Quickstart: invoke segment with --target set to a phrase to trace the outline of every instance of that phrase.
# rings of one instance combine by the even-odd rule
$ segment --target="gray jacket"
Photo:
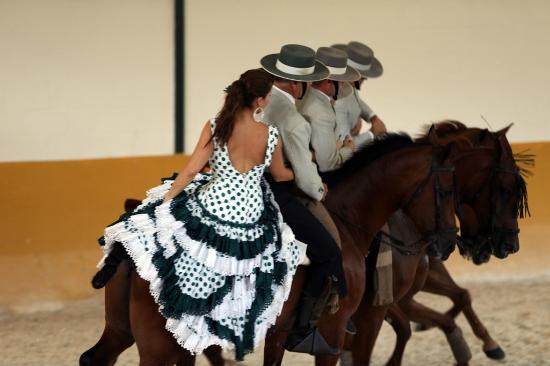
[[[337,118],[338,132],[343,138],[351,133],[350,132],[356,125],[359,117],[368,122],[376,115],[373,111],[360,97],[357,90],[349,83],[345,83],[343,89],[342,87],[334,106]]]
[[[308,92],[300,106],[299,112],[311,123],[312,134],[311,139],[312,146],[315,152],[316,160],[320,171],[323,172],[334,170],[342,166],[342,164],[352,156],[353,152],[350,148],[346,147],[337,148],[337,142],[343,138],[338,132],[335,112],[332,106],[330,98],[320,91],[314,88],[309,88]]]
[[[289,163],[294,173],[296,186],[310,197],[318,201],[322,199],[324,192],[322,181],[318,173],[316,164],[312,161],[312,155],[310,150],[311,128],[310,124],[299,114],[295,106],[284,94],[273,88],[270,102],[265,109],[264,120],[269,123],[275,125],[278,129],[283,142],[283,149],[285,161]]]

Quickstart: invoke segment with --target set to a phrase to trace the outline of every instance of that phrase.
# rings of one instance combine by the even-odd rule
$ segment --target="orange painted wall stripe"
[[[81,298],[95,293],[89,283],[101,254],[96,240],[102,233],[104,227],[114,221],[123,210],[123,202],[126,197],[144,198],[145,190],[160,183],[160,178],[169,176],[185,164],[187,157],[180,155],[169,156],[71,161],[13,163],[0,163],[0,306],[38,301]],[[530,150],[537,158],[534,177],[528,179],[529,201],[533,217],[521,221],[522,238],[543,237],[550,226],[550,203],[548,190],[550,185],[550,143],[514,144],[514,151]],[[522,241],[523,249],[527,245]]]

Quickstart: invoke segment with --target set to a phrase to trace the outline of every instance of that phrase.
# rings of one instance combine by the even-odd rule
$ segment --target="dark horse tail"
[[[117,271],[118,266],[122,261],[130,258],[123,247],[121,243],[115,243],[112,250],[106,258],[104,265],[93,277],[91,281],[92,287],[96,289],[100,289],[106,286],[107,283]]]
[[[112,277],[116,272],[119,264],[122,260],[130,259],[128,255],[123,247],[121,243],[115,243],[112,250],[106,258],[105,263],[102,269],[97,272],[92,279],[91,283],[93,288],[98,289],[105,287],[107,283]],[[126,199],[124,205],[126,213],[133,210],[142,203],[141,201],[136,199]]]

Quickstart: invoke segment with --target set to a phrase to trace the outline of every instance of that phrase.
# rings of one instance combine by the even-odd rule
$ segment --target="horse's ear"
[[[495,132],[495,133],[497,136],[501,136],[506,135],[509,130],[513,125],[515,123],[510,123],[509,125],[500,130]]]
[[[436,128],[434,124],[432,124],[428,132],[428,139],[432,145],[440,145],[440,142],[436,132]]]

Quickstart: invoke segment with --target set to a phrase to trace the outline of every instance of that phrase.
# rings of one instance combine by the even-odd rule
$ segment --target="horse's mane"
[[[376,139],[360,148],[355,154],[338,169],[321,174],[325,182],[330,185],[345,179],[362,167],[366,166],[382,156],[401,149],[415,144],[412,138],[407,134],[403,132],[398,133],[388,133]]]

